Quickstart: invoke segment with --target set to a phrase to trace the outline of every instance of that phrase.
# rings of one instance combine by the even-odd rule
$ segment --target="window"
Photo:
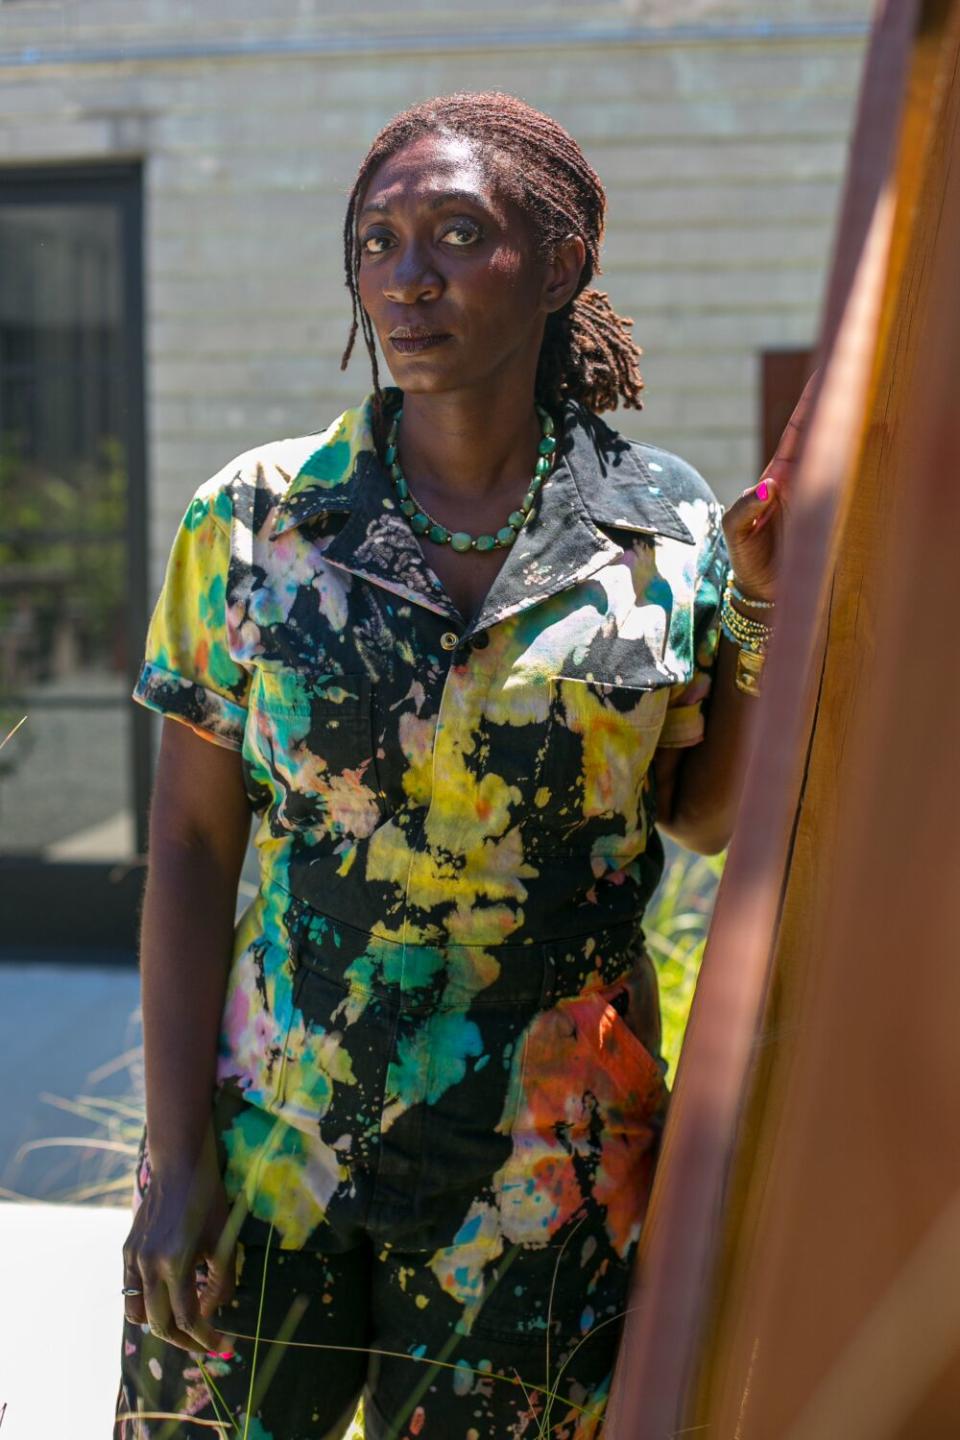
[[[26,714],[27,720],[0,752],[0,854],[24,884],[0,906],[18,911],[11,928],[29,943],[42,943],[47,922],[46,888],[58,912],[76,880],[94,895],[106,870],[132,860],[142,846],[146,746],[129,701],[132,659],[144,629],[144,521],[140,295],[139,174],[129,167],[92,174],[0,172],[0,736]],[[107,915],[116,896],[99,896]]]

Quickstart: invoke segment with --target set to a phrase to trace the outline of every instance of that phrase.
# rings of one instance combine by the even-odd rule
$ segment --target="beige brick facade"
[[[532,0],[522,8],[414,0],[402,9],[383,0],[271,0],[192,5],[171,0],[86,0],[82,5],[0,0],[0,165],[142,157],[144,165],[148,443],[153,561],[157,572],[184,504],[195,485],[237,452],[265,438],[316,430],[368,388],[362,353],[343,376],[337,366],[348,323],[339,242],[344,197],[367,142],[388,116],[412,100],[458,88],[504,88],[551,112],[577,136],[608,187],[610,218],[603,282],[620,311],[633,315],[646,356],[647,409],[623,419],[624,430],[681,452],[728,498],[755,475],[760,350],[808,344],[814,338],[870,11],[869,0],[685,0],[583,4],[581,0]]]

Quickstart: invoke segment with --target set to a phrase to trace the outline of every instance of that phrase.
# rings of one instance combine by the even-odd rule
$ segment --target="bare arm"
[[[243,786],[239,754],[205,741],[180,722],[165,720],[150,820],[150,859],[141,933],[141,965],[148,1133],[153,1172],[192,1161],[199,1153],[214,1084],[217,1039],[232,943],[238,881],[249,832],[250,813]]]
[[[722,637],[711,696],[710,715],[703,741],[691,748],[662,748],[655,753],[654,762],[659,827],[688,849],[707,854],[717,853],[729,843],[742,789],[751,723],[757,707],[754,699],[740,692],[735,685],[736,647]]]
[[[219,1348],[220,1340],[200,1311],[193,1271],[197,1259],[206,1258],[214,1282],[211,1300],[224,1298],[230,1287],[228,1258],[218,1252],[227,1212],[217,1166],[211,1119],[218,1035],[232,945],[237,886],[249,831],[250,811],[244,790],[239,754],[205,741],[180,722],[165,720],[150,821],[150,858],[141,936],[141,975],[146,1081],[147,1128],[152,1180],[125,1247],[125,1285],[142,1287],[145,1296],[128,1299],[126,1314],[133,1321],[148,1322],[167,1339],[186,1348]]]

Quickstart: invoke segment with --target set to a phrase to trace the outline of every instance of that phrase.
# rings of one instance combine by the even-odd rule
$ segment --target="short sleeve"
[[[229,509],[227,498],[220,493],[206,494],[202,488],[191,502],[177,532],[167,564],[164,583],[149,626],[144,659],[132,698],[149,708],[183,722],[214,743],[239,751],[242,746],[251,673],[231,656],[227,608],[231,550],[229,522],[218,512]]]
[[[693,664],[691,678],[672,687],[659,743],[661,747],[677,748],[695,745],[702,740],[705,732],[704,707],[711,689],[720,639],[720,610],[729,568],[729,558],[722,530],[718,524],[715,533],[706,547],[699,567],[693,603]]]

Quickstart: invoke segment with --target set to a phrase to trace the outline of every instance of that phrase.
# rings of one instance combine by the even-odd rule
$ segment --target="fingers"
[[[206,1282],[201,1293],[200,1305],[202,1314],[209,1317],[217,1307],[229,1303],[233,1296],[235,1287],[235,1249],[218,1246],[217,1252],[207,1258]]]
[[[809,419],[819,378],[819,370],[815,370],[808,379],[797,403],[783,431],[768,470],[779,471],[787,470],[796,464]]]
[[[190,1351],[221,1351],[226,1347],[223,1339],[205,1317],[201,1314],[195,1278],[192,1271],[188,1274],[144,1277],[144,1300],[147,1322],[155,1335],[166,1342]]]
[[[757,485],[745,490],[735,502],[726,509],[724,516],[724,528],[728,541],[745,538],[764,528],[774,517],[783,504],[782,488],[775,479],[766,475]]]
[[[190,1273],[168,1279],[167,1286],[173,1318],[180,1334],[188,1337],[186,1348],[195,1349],[199,1347],[206,1351],[222,1351],[225,1347],[224,1339],[201,1311],[195,1272],[191,1269]]]

